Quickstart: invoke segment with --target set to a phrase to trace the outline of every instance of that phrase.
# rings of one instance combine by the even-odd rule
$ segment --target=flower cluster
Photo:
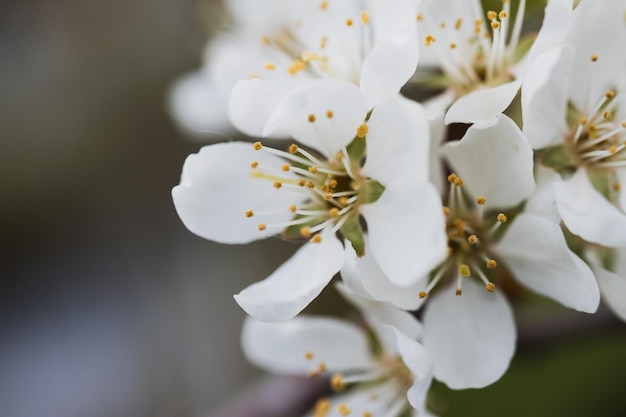
[[[618,317],[626,319],[626,160],[626,0],[548,0],[542,25],[535,33],[525,26],[526,1],[503,0],[501,10],[485,11],[478,0],[230,0],[226,3],[236,27],[209,41],[206,66],[176,83],[171,94],[171,111],[179,122],[196,133],[234,128],[257,139],[253,141],[210,144],[185,160],[180,184],[171,191],[176,209],[185,226],[200,237],[227,244],[242,244],[276,235],[303,244],[294,256],[272,273],[233,296],[250,317],[243,326],[242,349],[253,363],[277,373],[329,375],[332,387],[342,393],[320,400],[310,416],[428,416],[425,399],[433,377],[454,389],[485,387],[503,376],[515,351],[516,330],[510,303],[500,284],[512,280],[573,310],[595,313],[601,298]],[[362,315],[359,325],[335,318],[298,316],[339,273],[341,281],[335,287]],[[404,85],[426,97],[421,103],[400,94]]]

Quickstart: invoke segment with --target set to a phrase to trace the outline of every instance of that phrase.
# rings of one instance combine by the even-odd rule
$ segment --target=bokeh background
[[[230,296],[270,272],[296,248],[279,240],[244,246],[221,246],[195,237],[182,226],[171,203],[170,190],[177,183],[185,156],[198,150],[202,143],[185,138],[168,116],[164,102],[169,84],[179,75],[197,66],[205,37],[227,24],[219,1],[177,0],[4,0],[0,14],[0,417],[137,417],[204,416],[234,396],[259,374],[245,362],[239,348],[239,329],[244,316]],[[626,327],[604,311],[592,317],[565,311],[546,301],[529,299],[541,311],[518,308],[522,337],[517,356],[508,375],[488,390],[453,392],[436,385],[431,403],[444,416],[626,416]],[[333,297],[315,303],[314,310],[326,310]]]

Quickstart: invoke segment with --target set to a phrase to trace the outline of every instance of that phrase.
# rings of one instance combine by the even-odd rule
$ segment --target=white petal
[[[248,135],[258,137],[263,135],[264,129],[273,110],[274,110],[282,96],[277,92],[274,84],[264,80],[254,79],[249,80],[241,80],[236,83],[231,92],[229,100],[229,109],[228,113],[232,124],[242,132]],[[280,132],[276,132],[276,136],[282,136]]]
[[[321,243],[307,243],[273,273],[265,279],[249,286],[234,296],[238,304],[251,316],[264,321],[280,321],[292,318],[305,308],[309,303],[315,299],[332,278],[340,269],[343,264],[344,254],[342,244],[329,232],[323,232]]]
[[[576,8],[572,16],[571,28],[565,41],[576,49],[576,58],[572,68],[572,75],[570,79],[570,88],[571,98],[578,109],[588,111],[603,97],[607,89],[617,88],[624,78],[626,59],[623,46],[626,42],[626,25],[624,25],[624,1],[605,1],[601,3],[590,1],[583,1]],[[597,60],[593,61],[589,58],[593,55],[597,55]],[[597,22],[603,22],[600,27]]]
[[[353,292],[345,284],[339,283],[335,286],[340,294],[356,308],[359,310],[369,325],[372,327],[387,353],[392,352],[396,352],[394,337],[385,328],[385,326],[392,326],[402,332],[409,337],[416,340],[422,338],[423,334],[423,328],[420,322],[411,314],[386,303],[364,298]]]
[[[393,331],[400,356],[405,364],[413,374],[415,378],[413,383],[407,393],[407,397],[410,404],[417,410],[423,410],[425,407],[426,397],[432,381],[433,365],[431,354],[419,343],[394,327],[388,326],[387,328]]]
[[[599,291],[592,272],[586,264],[569,249],[559,225],[551,221],[541,217],[528,214],[521,214],[511,224],[500,241],[493,248],[511,270],[518,281],[535,291],[551,298],[567,307],[581,311],[591,313],[595,312],[599,303]]]
[[[504,115],[500,115],[496,120],[496,124],[491,127],[483,129],[472,126],[460,141],[451,142],[442,148],[442,153],[450,162],[455,173],[463,179],[464,185],[473,197],[482,196],[486,198],[486,208],[505,208],[517,205],[534,191],[535,186],[533,174],[533,151],[517,126],[511,119]]]
[[[503,112],[510,104],[516,95],[521,85],[521,81],[519,80],[497,86],[477,90],[461,97],[452,104],[445,117],[445,124],[458,123],[472,123],[486,127],[494,125],[497,121],[497,116]]]
[[[563,142],[569,129],[566,123],[566,113],[569,94],[568,84],[570,71],[574,56],[574,49],[568,45],[562,45],[561,47],[550,50],[539,56],[531,63],[522,88],[522,95],[521,99],[523,119],[523,132],[534,149],[540,149],[551,145],[555,145]]]
[[[276,132],[285,132],[302,143],[320,151],[329,159],[334,158],[337,152],[352,141],[360,124],[364,122],[367,111],[364,97],[358,87],[346,82],[335,80],[315,80],[308,82],[289,93],[273,113],[264,131],[264,135],[270,135]],[[314,122],[308,121],[312,114],[315,118]],[[332,111],[332,117],[327,117],[328,110]]]
[[[274,323],[267,323],[248,317],[244,323],[241,338],[243,352],[251,363],[271,372],[285,374],[305,375],[323,362],[330,373],[351,370],[370,369],[375,361],[370,355],[367,337],[361,329],[349,322],[329,317],[314,317],[300,316],[287,321]],[[307,352],[313,355],[311,359],[306,359]]]
[[[341,272],[342,277],[351,291],[355,292],[359,295],[363,297],[391,303],[399,308],[407,310],[417,310],[425,300],[418,297],[419,292],[423,290],[426,284],[424,280],[419,281],[415,284],[409,287],[403,287],[392,283],[379,267],[372,255],[365,255],[359,258],[350,243],[346,242],[344,246],[346,250],[346,260]],[[370,245],[366,235],[366,248]]]
[[[398,181],[388,184],[384,192],[376,202],[361,207],[361,212],[367,221],[370,245],[370,253],[391,282],[403,286],[412,286],[425,276],[447,256],[447,239],[445,233],[445,220],[439,194],[434,186],[429,182],[407,181]]]
[[[409,176],[415,180],[427,180],[429,171],[430,125],[423,108],[420,104],[397,95],[379,104],[373,111],[368,122],[367,145],[367,158],[362,170],[362,174],[375,179],[384,185],[399,177]]]
[[[443,382],[453,389],[482,388],[498,380],[507,369],[514,352],[516,339],[515,326],[511,309],[505,297],[497,290],[493,293],[488,293],[483,286],[470,279],[463,282],[463,296],[456,296],[453,287],[444,288],[430,299],[424,314],[425,335],[423,344],[433,357],[434,377]]]
[[[586,170],[579,168],[572,178],[553,184],[558,211],[570,231],[586,240],[606,246],[626,248],[626,215],[595,190],[588,177]]]
[[[622,188],[619,192],[619,203],[622,211],[626,212],[626,188],[625,190],[623,186]],[[620,170],[616,170],[616,177],[617,181],[621,184],[626,184],[626,169],[618,169]]]
[[[445,171],[443,163],[440,154],[440,149],[447,133],[447,127],[443,121],[443,112],[430,117],[429,123],[430,125],[430,129],[431,143],[429,157],[429,179],[437,188],[442,195],[446,188]]]
[[[399,92],[401,88],[414,73],[417,67],[418,53],[418,45],[415,40],[417,36],[415,26],[379,42],[370,50],[363,63],[361,74],[360,86],[367,99],[368,108],[372,107],[383,100]]]
[[[176,80],[170,90],[168,97],[169,110],[175,120],[184,128],[198,134],[208,134],[224,132],[233,129],[228,121],[227,112],[227,100],[215,90],[205,71],[197,71],[186,75]]]
[[[557,224],[562,220],[557,209],[554,194],[553,183],[561,180],[560,175],[555,171],[540,164],[536,164],[535,169],[535,177],[537,186],[534,193],[528,199],[524,207],[525,212],[543,217]]]
[[[188,229],[199,236],[222,243],[247,243],[281,231],[269,228],[262,232],[258,230],[259,221],[267,224],[282,223],[291,219],[294,215],[289,210],[290,205],[300,203],[306,196],[287,189],[276,190],[271,181],[252,177],[250,164],[254,159],[263,165],[279,167],[284,161],[274,155],[254,150],[251,144],[238,142],[211,145],[204,147],[196,154],[190,155],[185,161],[180,184],[172,190],[173,200],[179,216]],[[262,216],[262,220],[255,217],[246,218],[245,212],[250,209],[258,211],[275,211],[275,213]]]
[[[549,0],[545,9],[545,16],[540,29],[528,55],[530,61],[547,51],[561,44],[570,29],[571,19],[573,8],[573,0]]]
[[[590,263],[591,267],[596,275],[602,297],[613,313],[622,320],[626,322],[626,251],[616,251],[617,262],[621,264],[615,270],[615,272],[610,271],[593,262]]]

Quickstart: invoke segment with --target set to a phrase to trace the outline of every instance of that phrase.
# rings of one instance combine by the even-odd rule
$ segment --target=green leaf
[[[353,215],[343,224],[340,230],[344,237],[349,241],[350,241],[355,251],[359,257],[363,256],[365,253],[365,246],[363,234],[363,231],[360,224],[358,215]]]

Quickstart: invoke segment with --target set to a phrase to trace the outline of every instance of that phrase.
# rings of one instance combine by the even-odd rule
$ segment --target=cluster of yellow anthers
[[[359,161],[351,161],[345,148],[336,154],[334,160],[323,161],[309,152],[295,144],[290,145],[287,152],[265,146],[260,142],[255,142],[252,147],[258,151],[264,151],[280,157],[286,161],[279,167],[262,166],[258,161],[253,161],[250,165],[253,177],[272,181],[275,189],[289,188],[293,191],[304,193],[306,197],[302,206],[291,205],[287,208],[295,216],[291,221],[277,224],[258,223],[259,231],[272,230],[277,232],[290,231],[295,227],[301,237],[309,239],[314,243],[321,243],[321,235],[315,234],[329,226],[333,226],[333,232],[338,231],[348,218],[347,214],[351,213],[358,207],[361,176],[357,173]],[[356,137],[363,139],[368,131],[367,124],[363,123],[356,128]],[[245,212],[247,218],[269,214],[268,212],[257,212],[250,209]],[[311,113],[308,117],[309,123],[316,123],[317,117]],[[333,110],[327,110],[324,115],[330,120],[334,115]]]
[[[287,70],[289,74],[294,75],[309,68],[315,72],[319,70],[324,71],[328,70],[328,56],[324,55],[324,51],[328,42],[328,36],[322,36],[319,42],[319,51],[305,50],[302,44],[295,33],[289,29],[283,29],[274,36],[265,35],[261,37],[261,46],[274,48],[290,57],[291,61],[287,66]],[[369,25],[371,17],[370,12],[366,11],[361,11],[359,18],[360,22],[364,25]],[[274,62],[270,62],[265,64],[263,69],[270,71],[276,70],[277,66]],[[356,19],[347,18],[344,24],[348,27],[353,27]],[[322,1],[319,8],[323,11],[327,10],[329,6],[328,1]],[[295,28],[301,27],[303,23],[299,20],[294,23]],[[250,78],[262,78],[259,74],[255,73]],[[318,63],[314,69],[309,66],[312,62]]]
[[[574,165],[598,168],[617,168],[626,166],[626,134],[626,121],[616,121],[612,119],[615,109],[614,98],[617,94],[609,89],[594,106],[589,113],[579,117],[576,125],[568,141],[570,152],[575,158]],[[591,59],[595,62],[598,56],[593,55]],[[619,189],[620,185],[616,182],[613,187]]]
[[[484,206],[487,198],[481,196],[477,197],[474,204],[469,204],[462,190],[463,180],[453,173],[447,177],[450,184],[449,206],[444,207],[444,213],[447,218],[446,232],[448,239],[448,248],[449,254],[446,260],[437,269],[434,276],[425,289],[418,294],[420,298],[424,298],[440,281],[452,271],[456,271],[457,278],[456,295],[462,295],[462,278],[469,277],[475,274],[485,285],[487,291],[492,293],[495,289],[495,285],[488,278],[480,264],[484,264],[484,268],[491,270],[497,267],[497,261],[488,256],[492,239],[495,233],[501,225],[507,221],[507,217],[502,213],[497,214],[495,223],[488,227],[484,218]],[[454,265],[454,269],[450,268]]]
[[[478,16],[474,19],[473,35],[465,41],[459,34],[464,22],[462,17],[453,18],[449,21],[443,21],[429,26],[431,33],[427,33],[424,38],[424,46],[432,46],[440,43],[442,47],[435,47],[435,52],[439,58],[444,71],[451,81],[461,93],[472,91],[480,84],[497,85],[510,79],[509,68],[511,59],[519,41],[519,36],[525,8],[525,1],[520,2],[513,28],[510,31],[510,1],[504,0],[503,9],[498,12],[494,11],[488,11],[486,17],[491,31],[487,30],[485,26],[485,18]],[[418,13],[417,21],[422,24],[426,21],[424,15]]]

